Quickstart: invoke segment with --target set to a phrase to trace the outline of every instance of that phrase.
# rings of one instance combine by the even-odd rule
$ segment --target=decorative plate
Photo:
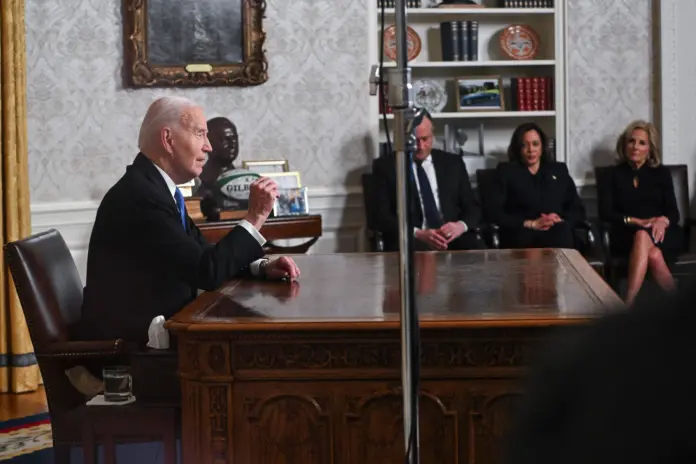
[[[412,83],[413,90],[414,106],[418,108],[425,108],[429,113],[441,112],[447,104],[448,97],[444,83],[436,80],[426,79],[422,79],[416,80]]]
[[[385,29],[383,36],[384,56],[391,60],[396,61],[396,28],[394,24]],[[409,26],[407,26],[407,60],[410,61],[416,58],[421,53],[421,40],[416,31]]]
[[[504,54],[510,58],[516,60],[526,60],[535,58],[537,54],[540,43],[539,35],[530,27],[526,25],[517,24],[509,26],[503,30],[500,36],[500,45]]]

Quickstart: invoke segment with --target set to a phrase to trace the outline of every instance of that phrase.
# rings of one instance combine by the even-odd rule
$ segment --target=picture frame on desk
[[[276,160],[242,161],[242,168],[261,174],[280,172],[290,172],[288,159],[283,160]]]
[[[300,188],[288,188],[278,189],[279,196],[276,200],[274,205],[273,212],[274,217],[305,215],[309,214],[307,187],[302,187]]]
[[[193,179],[188,182],[182,184],[178,184],[177,187],[181,192],[183,197],[185,198],[189,198],[193,196],[193,189],[195,186],[195,179]]]
[[[274,179],[278,185],[278,189],[296,189],[302,187],[300,179],[300,173],[296,171],[290,172],[275,172],[262,174],[266,177]]]
[[[504,104],[502,78],[501,76],[473,76],[469,77],[460,77],[456,79],[455,84],[457,107],[457,111],[461,112],[470,111],[504,111]]]

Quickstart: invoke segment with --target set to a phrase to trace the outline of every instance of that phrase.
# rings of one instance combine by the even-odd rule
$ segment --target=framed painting
[[[266,4],[265,0],[123,0],[124,22],[124,78],[128,87],[241,86],[259,85],[267,81],[268,62],[264,48],[265,36],[262,25]]]

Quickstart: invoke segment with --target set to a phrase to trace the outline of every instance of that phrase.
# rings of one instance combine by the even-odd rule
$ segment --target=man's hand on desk
[[[466,232],[466,227],[464,223],[460,221],[456,221],[445,223],[439,230],[440,232],[446,239],[447,244],[456,239]]]
[[[264,274],[267,279],[274,280],[289,279],[287,280],[294,281],[300,276],[300,271],[294,261],[289,257],[280,257],[280,258],[270,261],[264,266]]]
[[[250,185],[249,196],[249,204],[247,213],[244,219],[252,225],[259,231],[261,228],[273,209],[275,201],[278,196],[276,182],[270,178],[265,177],[261,177]]]
[[[437,229],[417,229],[415,232],[415,238],[424,242],[433,248],[439,250],[443,250],[447,249],[447,239],[441,231]]]

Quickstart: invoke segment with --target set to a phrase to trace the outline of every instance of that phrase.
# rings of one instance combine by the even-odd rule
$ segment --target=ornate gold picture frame
[[[124,26],[124,78],[128,87],[238,86],[254,86],[266,82],[268,63],[264,48],[265,36],[262,25],[266,4],[265,0],[123,0]]]

